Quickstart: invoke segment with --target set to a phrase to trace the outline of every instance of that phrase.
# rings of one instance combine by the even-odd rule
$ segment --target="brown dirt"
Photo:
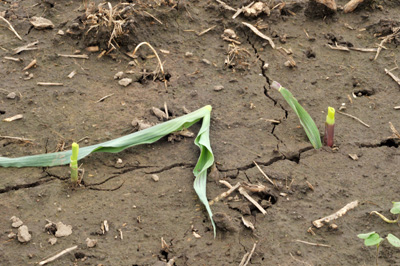
[[[398,38],[386,46],[376,61],[371,60],[375,53],[333,51],[326,46],[336,41],[340,45],[373,48],[380,42],[374,34],[383,30],[380,20],[400,21],[400,3],[396,1],[374,1],[349,15],[339,11],[332,16],[311,19],[305,16],[306,3],[288,4],[281,12],[277,9],[256,18],[239,17],[232,20],[233,12],[225,10],[215,1],[181,1],[177,3],[156,5],[158,1],[135,1],[134,22],[120,48],[98,60],[99,52],[91,53],[88,60],[57,57],[57,54],[71,54],[94,42],[82,36],[57,35],[58,30],[66,31],[84,15],[81,1],[16,1],[0,1],[0,10],[22,36],[22,42],[0,22],[1,119],[23,113],[24,119],[8,123],[0,122],[0,135],[34,139],[30,144],[1,138],[1,156],[14,157],[55,151],[58,143],[64,143],[67,150],[72,142],[87,137],[82,146],[98,143],[132,132],[131,121],[136,118],[155,123],[159,121],[150,111],[153,106],[161,108],[166,101],[173,117],[183,115],[182,106],[192,111],[208,104],[212,105],[211,141],[219,173],[207,183],[208,198],[212,199],[227,189],[214,181],[220,177],[233,184],[240,181],[269,185],[254,165],[253,160],[281,187],[279,191],[271,187],[269,195],[253,195],[259,201],[273,199],[267,215],[263,215],[238,194],[239,202],[225,200],[212,206],[213,213],[226,213],[230,217],[228,228],[218,230],[214,240],[211,224],[194,191],[192,169],[200,153],[190,137],[172,144],[165,138],[154,144],[131,148],[117,154],[97,153],[82,160],[85,171],[85,184],[104,183],[71,189],[68,179],[68,167],[0,169],[0,243],[0,265],[28,265],[77,244],[77,250],[56,260],[52,265],[149,265],[176,257],[175,265],[237,265],[257,241],[257,247],[248,265],[374,265],[375,248],[364,246],[357,234],[372,231],[400,236],[399,226],[387,224],[369,213],[374,209],[390,216],[391,201],[399,201],[399,140],[387,139],[391,134],[388,121],[400,130],[400,111],[392,108],[399,105],[399,86],[384,72],[385,68],[392,69],[400,59]],[[370,129],[338,113],[336,117],[336,149],[313,150],[295,115],[277,91],[269,89],[269,80],[277,80],[292,92],[314,119],[322,132],[327,106],[338,108],[345,102],[347,112],[370,124]],[[140,70],[155,70],[156,61],[145,47],[139,51],[138,66],[128,66],[130,58],[124,55],[142,41],[150,42],[158,50],[169,50],[169,54],[159,53],[170,76],[167,90],[163,82],[140,78]],[[261,32],[273,37],[275,44],[292,50],[296,68],[284,67],[286,56],[273,49],[240,22],[245,21],[254,24],[260,19],[269,26]],[[307,232],[313,220],[331,214],[353,200],[360,200],[360,205],[335,222],[337,230],[313,228],[314,236]],[[224,28],[234,29],[243,48],[247,50],[232,68],[224,66],[229,44],[221,39]],[[53,246],[48,243],[50,236],[44,229],[46,219],[74,226],[72,235],[61,239]],[[33,239],[25,245],[6,236],[13,230],[9,218],[17,215],[28,227]],[[385,241],[379,257],[379,265],[397,265],[400,253]],[[32,30],[28,19],[33,16],[42,16],[51,20],[56,28],[49,30]],[[113,77],[116,72],[132,70],[136,73],[124,75],[136,79],[129,87],[121,87]],[[37,40],[39,49],[12,55],[12,49]],[[36,57],[38,66],[27,71],[35,76],[26,81],[23,68]],[[254,232],[241,225],[241,211],[256,226]],[[106,49],[107,34],[90,35],[98,40],[101,48]],[[36,82],[63,82],[63,87],[40,87]],[[84,242],[87,237],[98,239],[97,247],[88,249]],[[110,232],[101,236],[100,226],[105,219],[110,223]],[[310,246],[295,240],[324,244],[331,247]],[[23,59],[23,63],[6,60],[5,55]],[[233,7],[241,7],[242,1],[225,1]],[[6,98],[8,92],[17,92],[16,100]],[[201,36],[195,34],[212,26],[216,27]],[[147,11],[163,23],[162,25],[142,12]],[[161,251],[161,237],[170,247]],[[78,75],[70,79],[66,76],[75,69]],[[352,160],[347,154],[358,154],[359,161]],[[150,176],[156,173],[161,179],[155,183]],[[95,102],[107,94],[114,94],[102,102]],[[266,118],[282,121],[277,125],[271,124]],[[216,85],[224,85],[223,91],[213,91]],[[347,96],[353,93],[360,96],[349,101]],[[193,229],[202,237],[198,239],[192,235]],[[185,52],[193,52],[193,57],[185,57]],[[266,71],[261,67],[266,63],[270,65]],[[347,1],[337,0],[342,7]],[[400,76],[398,68],[392,72]],[[312,191],[306,181],[314,186]]]

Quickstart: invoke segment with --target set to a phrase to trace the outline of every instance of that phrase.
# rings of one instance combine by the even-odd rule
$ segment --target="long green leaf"
[[[208,105],[191,113],[137,132],[115,139],[105,142],[81,148],[79,150],[78,160],[83,158],[94,152],[105,152],[116,153],[133,146],[153,143],[165,136],[173,132],[181,130],[189,127],[202,119],[202,125],[195,140],[195,144],[200,148],[200,155],[193,172],[195,176],[194,188],[200,200],[205,206],[211,220],[213,227],[215,236],[216,232],[215,225],[212,217],[212,213],[206,195],[207,170],[214,163],[214,158],[210,144],[209,133],[211,112],[212,108]],[[63,152],[51,153],[29,156],[14,158],[0,157],[0,167],[46,167],[69,164],[72,151],[68,150]]]
[[[294,111],[298,117],[300,122],[304,129],[311,143],[316,150],[322,147],[321,139],[319,131],[314,121],[304,108],[299,104],[290,91],[280,85],[278,82],[274,81],[271,86],[279,91],[282,95],[286,101]]]

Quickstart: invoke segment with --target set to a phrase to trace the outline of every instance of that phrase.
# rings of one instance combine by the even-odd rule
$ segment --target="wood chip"
[[[352,160],[356,161],[360,158],[356,155],[358,154],[348,154],[348,155]]]
[[[251,230],[255,230],[255,228],[253,224],[249,221],[247,220],[242,216],[242,221],[244,225],[248,228],[253,229]]]
[[[37,60],[35,59],[33,59],[23,70],[23,71],[27,70],[31,68],[37,64]]]
[[[49,20],[45,18],[41,17],[37,17],[35,16],[30,19],[30,23],[34,26],[35,29],[43,29],[54,28],[54,24]]]
[[[23,115],[21,114],[20,114],[7,118],[3,119],[4,122],[10,122],[24,118],[23,117]]]

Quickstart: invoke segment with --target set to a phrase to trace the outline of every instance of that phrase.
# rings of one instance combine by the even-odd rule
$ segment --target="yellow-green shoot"
[[[322,145],[319,131],[314,121],[304,108],[299,104],[290,91],[283,87],[277,82],[273,80],[271,87],[278,90],[284,98],[289,105],[294,111],[298,117],[302,126],[304,129],[309,140],[315,149],[319,149]]]
[[[72,154],[70,158],[71,179],[72,184],[73,183],[77,183],[78,181],[78,158],[79,148],[79,144],[75,143],[72,143]]]
[[[373,211],[369,214],[375,214],[377,215],[383,220],[387,223],[395,223],[399,222],[400,218],[400,202],[392,202],[393,205],[390,211],[393,214],[397,215],[397,218],[394,220],[389,219],[380,213],[376,211]]]
[[[216,233],[215,225],[212,217],[212,213],[206,195],[207,170],[213,165],[214,158],[209,139],[210,120],[212,107],[209,105],[183,116],[179,117],[140,131],[102,143],[80,148],[76,160],[80,160],[92,153],[97,152],[104,152],[117,153],[128,148],[138,145],[154,143],[163,137],[171,133],[185,129],[202,120],[202,125],[194,142],[200,149],[200,155],[193,172],[195,177],[194,188],[200,200],[204,205],[210,217],[214,230],[214,237]],[[71,160],[72,150],[61,152],[51,153],[15,158],[0,157],[0,167],[48,167],[69,164]]]

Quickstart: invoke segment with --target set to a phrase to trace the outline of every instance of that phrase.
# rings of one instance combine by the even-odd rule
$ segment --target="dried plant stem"
[[[0,20],[1,19],[5,22],[6,22],[9,27],[10,30],[16,35],[18,39],[22,40],[22,39],[18,33],[16,31],[9,21],[2,16],[0,16]]]
[[[316,243],[309,242],[297,239],[296,242],[297,242],[309,245],[315,246],[326,247],[330,247],[329,245]]]
[[[64,255],[76,249],[78,247],[77,245],[66,249],[55,255],[49,258],[38,263],[38,265],[44,265],[55,260]]]
[[[259,205],[257,201],[256,201],[247,193],[243,187],[239,187],[239,193],[245,197],[259,209],[261,213],[265,215],[267,213],[263,207]],[[230,188],[234,187],[228,182],[224,180],[220,180],[219,182],[223,184],[229,188]]]
[[[238,11],[234,8],[228,5],[224,2],[220,0],[216,0],[216,2],[217,2],[224,8],[231,11],[236,11],[234,12]]]
[[[358,200],[349,203],[342,208],[336,212],[330,215],[314,221],[312,222],[314,226],[318,228],[322,227],[325,223],[329,223],[329,222],[338,218],[342,216],[348,212],[346,211],[348,211],[358,206]]]
[[[158,54],[154,48],[147,42],[142,42],[138,44],[134,50],[131,56],[133,57],[137,51],[142,45],[146,45],[152,50],[156,57],[158,61],[160,69],[163,75],[165,75],[164,73],[164,69],[161,61],[158,55]]]
[[[254,160],[253,162],[256,166],[258,169],[263,175],[267,180],[268,181],[274,186],[276,187],[276,185],[265,173]]]
[[[89,59],[89,56],[84,54],[82,55],[72,55],[58,54],[59,57],[75,58],[84,59]]]
[[[32,139],[28,139],[21,137],[4,136],[3,136],[0,136],[0,139],[5,139],[16,140],[26,142],[30,142],[35,140]]]
[[[389,122],[390,128],[392,131],[394,136],[400,139],[400,134],[396,129],[391,122]]]
[[[385,68],[385,70],[386,74],[390,76],[397,84],[398,82],[399,87],[400,85],[400,78],[396,76],[389,70]]]
[[[365,126],[369,128],[370,126],[364,122],[360,119],[352,115],[345,113],[344,113],[340,111],[336,111],[337,113],[347,116],[356,120]]]
[[[245,266],[249,263],[252,256],[254,252],[257,245],[257,243],[254,243],[253,246],[252,250],[249,252],[248,252],[244,255],[242,260],[240,264],[238,265],[241,266]]]
[[[63,83],[59,83],[45,82],[37,82],[37,85],[42,86],[63,86]]]
[[[375,55],[374,59],[375,61],[378,57],[381,51],[384,47],[383,45],[388,42],[391,41],[400,30],[400,27],[397,27],[392,29],[393,33],[383,38],[377,49],[376,55]]]
[[[229,195],[241,186],[240,182],[239,182],[234,186],[233,186],[227,191],[222,193],[218,196],[212,200],[210,202],[209,200],[209,205],[212,205],[217,202],[224,198],[228,197]]]
[[[245,22],[242,22],[242,24],[243,24],[251,29],[255,34],[264,39],[267,40],[272,48],[275,49],[275,45],[272,39],[269,37],[260,32],[257,28],[250,24]]]

